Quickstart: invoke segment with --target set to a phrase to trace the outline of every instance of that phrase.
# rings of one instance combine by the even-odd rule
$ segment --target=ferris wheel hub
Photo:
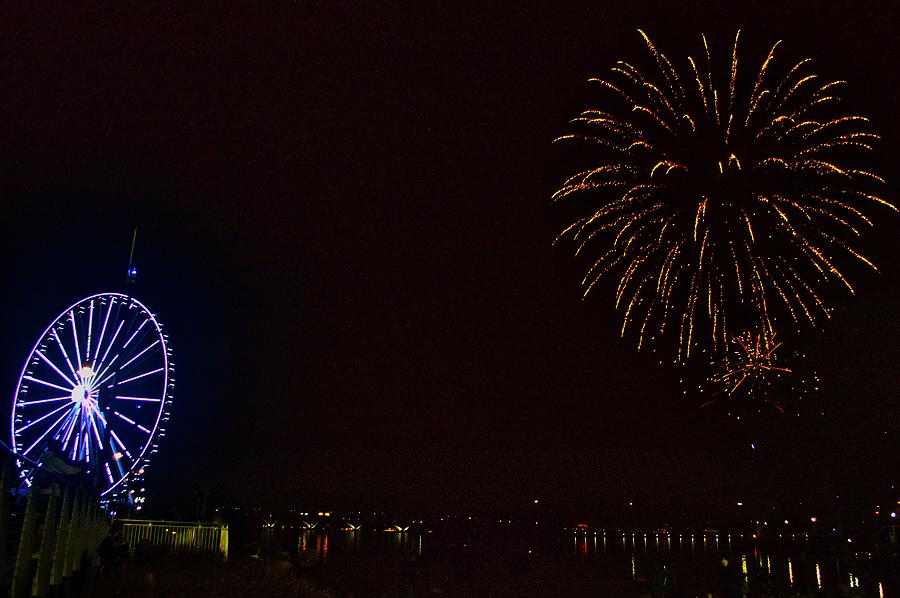
[[[71,393],[71,397],[73,402],[78,403],[84,403],[90,401],[90,391],[85,386],[81,385],[76,385],[73,389]]]

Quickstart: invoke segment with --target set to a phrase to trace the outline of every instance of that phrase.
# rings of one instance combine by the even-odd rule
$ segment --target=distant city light
[[[817,518],[814,516],[810,518],[810,520],[812,523],[816,523],[817,522]]]
[[[896,519],[897,515],[897,513],[895,512],[891,512],[890,516],[892,517],[890,518]]]
[[[539,500],[538,499],[534,499],[534,504],[538,504],[539,502]]]
[[[743,502],[737,502],[737,506],[743,506]]]

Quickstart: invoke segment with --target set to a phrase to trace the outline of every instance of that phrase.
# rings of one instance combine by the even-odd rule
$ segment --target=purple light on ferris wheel
[[[110,484],[101,488],[101,497],[126,488],[132,473],[146,468],[146,451],[156,448],[171,406],[173,385],[170,376],[172,369],[168,340],[155,316],[140,301],[119,293],[100,293],[80,300],[59,314],[37,339],[21,371],[14,396],[10,419],[11,439],[15,447],[38,462],[53,442],[59,442],[63,452],[83,464],[87,472],[103,469]],[[128,394],[122,394],[118,389],[122,384],[128,384]],[[114,418],[108,418],[113,402],[117,407]],[[48,352],[47,348],[54,345],[60,350]]]
[[[120,385],[134,381],[163,371],[163,368],[157,369],[140,374],[119,382],[117,383]]]
[[[72,384],[76,384],[70,379],[51,361],[40,351],[37,351],[36,354],[64,379],[67,383]]]
[[[67,401],[71,400],[71,396],[69,395],[62,397],[58,397],[52,398],[33,401],[26,401],[20,402],[20,406],[25,406],[35,404],[40,404],[52,402],[63,401],[63,400]]]
[[[26,430],[50,417],[58,412],[68,408],[68,405],[64,405],[44,415],[38,419],[31,422],[23,426],[18,430],[22,431]]]
[[[54,339],[59,347],[70,370],[72,374],[74,379],[77,379],[77,374],[71,362],[62,342],[59,337],[57,332],[54,328],[52,335]]]
[[[135,401],[142,402],[159,402],[161,399],[153,398],[140,397],[124,396],[116,396],[115,398],[119,400]]]
[[[103,340],[108,323],[109,317],[111,313],[114,302],[113,300],[110,300],[107,308],[99,339],[97,345],[97,349],[96,353],[99,354],[100,349],[102,346]],[[92,369],[96,364],[96,355],[95,359],[92,363]]]
[[[64,391],[69,391],[70,389],[36,378],[31,376],[24,376],[24,379],[33,382],[52,388]]]
[[[159,338],[150,345],[144,349],[139,353],[133,357],[128,361],[124,363],[122,367],[126,367],[139,358],[154,347],[160,343]]]
[[[60,421],[67,416],[64,414],[42,434],[22,453],[27,455],[31,450],[48,435]]]
[[[122,348],[127,348],[127,347],[133,339],[140,331],[146,323],[146,321],[145,321],[141,323],[141,325],[134,332],[125,343]]]
[[[121,320],[112,338],[107,346],[107,348],[103,355],[100,359],[100,367],[102,370],[102,366],[110,350],[115,343],[116,339],[124,324],[124,320]],[[95,355],[95,359],[92,363],[92,368],[95,368],[97,364],[96,357]],[[98,355],[99,353],[99,346],[98,344]]]

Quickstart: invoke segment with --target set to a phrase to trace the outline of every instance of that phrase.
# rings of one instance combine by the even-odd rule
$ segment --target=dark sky
[[[696,49],[701,30],[723,50],[739,26],[754,57],[783,37],[785,57],[815,56],[821,72],[850,81],[853,108],[874,118],[885,140],[879,163],[891,179],[898,159],[896,8],[887,2],[710,3],[706,2],[518,3],[505,8],[465,4],[324,2],[240,9],[116,8],[111,10],[55,6],[43,12],[4,8],[0,18],[0,156],[4,293],[1,386],[11,397],[20,365],[35,337],[59,309],[92,292],[122,289],[132,227],[138,225],[139,282],[128,289],[155,309],[174,337],[177,366],[175,420],[154,472],[160,504],[173,504],[208,481],[216,500],[410,508],[512,505],[536,495],[577,510],[632,498],[692,506],[748,493],[795,498],[806,492],[848,491],[885,483],[897,464],[898,296],[897,219],[882,222],[875,252],[884,274],[864,278],[857,298],[839,298],[837,318],[805,347],[823,379],[822,417],[775,422],[759,433],[698,410],[681,396],[678,371],[621,339],[609,296],[582,302],[578,286],[584,264],[550,243],[564,221],[548,197],[571,170],[570,155],[550,143],[578,111],[598,97],[585,81],[622,57],[645,56],[636,27],[643,28],[674,57]],[[749,437],[767,437],[766,451],[750,453]]]

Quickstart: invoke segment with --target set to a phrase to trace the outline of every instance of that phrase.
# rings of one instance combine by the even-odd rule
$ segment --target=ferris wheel
[[[174,387],[174,368],[169,340],[157,318],[138,300],[120,293],[100,293],[80,300],[59,314],[41,334],[25,362],[15,391],[11,416],[11,441],[20,458],[18,462],[27,481],[27,462],[38,463],[55,455],[78,465],[95,480],[101,496],[116,495],[142,476],[169,420]]]

